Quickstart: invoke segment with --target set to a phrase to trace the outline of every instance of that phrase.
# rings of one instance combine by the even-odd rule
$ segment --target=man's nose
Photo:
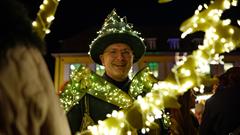
[[[125,58],[124,57],[124,53],[122,52],[117,52],[116,57],[116,58],[121,59]]]

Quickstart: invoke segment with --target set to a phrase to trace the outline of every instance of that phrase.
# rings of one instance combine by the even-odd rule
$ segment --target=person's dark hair
[[[239,81],[240,83],[240,67],[233,67],[229,69],[226,72],[219,76],[219,85],[225,87],[231,87],[238,86],[240,85]]]
[[[44,46],[44,42],[33,30],[32,24],[32,20],[29,18],[28,13],[23,4],[15,0],[0,0],[0,14],[1,18],[0,25],[1,28],[0,33],[0,63],[2,66],[4,61],[5,62],[7,50],[14,47],[18,45],[23,45],[29,47],[34,47],[38,49],[39,49],[43,54],[45,50]]]

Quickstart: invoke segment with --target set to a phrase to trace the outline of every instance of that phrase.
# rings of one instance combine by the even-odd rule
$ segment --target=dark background
[[[181,23],[186,19],[192,16],[195,10],[198,6],[200,4],[206,3],[206,0],[192,0],[186,1],[178,0],[174,0],[171,2],[161,4],[156,0],[86,0],[88,1],[80,0],[61,0],[55,15],[55,19],[50,27],[51,33],[46,36],[47,43],[59,42],[66,39],[74,36],[89,29],[94,29],[99,30],[104,20],[109,13],[115,8],[120,17],[126,16],[128,21],[129,22],[134,24],[134,27],[140,28],[145,27],[149,27],[170,26],[178,29]],[[30,17],[34,20],[39,9],[40,4],[42,3],[42,0],[20,0],[25,4],[30,13]]]

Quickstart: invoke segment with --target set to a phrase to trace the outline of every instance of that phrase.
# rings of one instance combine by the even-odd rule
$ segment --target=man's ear
[[[102,53],[99,57],[101,61],[102,65],[104,65],[104,58]]]

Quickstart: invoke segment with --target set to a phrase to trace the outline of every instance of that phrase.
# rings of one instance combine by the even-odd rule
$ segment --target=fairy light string
[[[32,25],[34,29],[38,34],[40,37],[40,38],[44,39],[46,34],[49,34],[51,32],[50,29],[49,29],[52,22],[55,18],[54,16],[58,6],[60,0],[43,0],[43,2],[39,7],[39,11],[38,11],[36,20],[32,22]]]

